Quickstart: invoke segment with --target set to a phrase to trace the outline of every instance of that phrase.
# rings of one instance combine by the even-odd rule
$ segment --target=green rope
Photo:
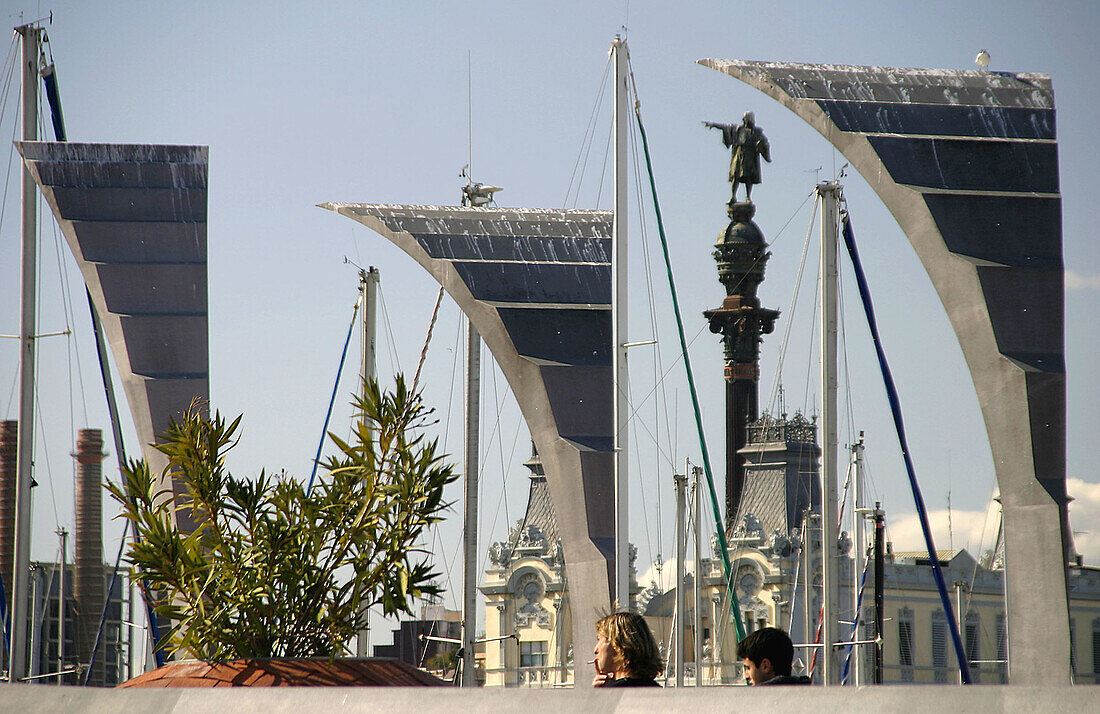
[[[693,377],[669,254],[650,157],[647,139],[637,103],[635,103],[635,111],[643,147],[669,285],[677,324],[678,334],[684,361],[705,471],[715,522],[726,585],[727,593],[738,641],[742,640],[746,635],[737,598],[732,583],[731,563],[729,557],[728,546],[715,488],[696,389]]]

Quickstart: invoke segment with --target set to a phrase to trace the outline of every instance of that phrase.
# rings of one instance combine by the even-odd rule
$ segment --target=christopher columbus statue
[[[729,177],[732,187],[731,205],[737,202],[736,195],[739,183],[745,184],[746,192],[746,201],[751,201],[751,192],[753,185],[761,182],[760,158],[770,162],[770,150],[768,142],[762,131],[755,125],[753,112],[745,112],[741,125],[733,125],[710,122],[703,122],[706,127],[722,130],[724,146],[732,148]]]

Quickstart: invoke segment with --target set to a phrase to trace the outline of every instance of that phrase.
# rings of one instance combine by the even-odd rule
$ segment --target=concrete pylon
[[[512,389],[542,460],[562,535],[572,605],[575,681],[586,686],[595,672],[582,653],[595,636],[595,622],[610,609],[614,563],[614,492],[612,462],[611,303],[610,247],[612,224],[611,212],[578,210],[476,208],[328,203],[321,206],[364,224],[390,240],[416,260],[447,290],[481,335]]]
[[[1074,552],[1067,514],[1063,256],[1054,97],[1048,75],[999,72],[887,68],[703,59],[699,63],[737,78],[777,100],[823,134],[866,179],[898,221],[931,278],[962,347],[986,422],[1000,493],[1004,523],[1011,680],[1014,685],[1072,681],[1066,566]]]
[[[26,165],[42,191],[78,263],[104,329],[127,396],[144,456],[156,474],[168,464],[165,456],[150,446],[174,418],[181,418],[196,397],[205,403],[209,396],[208,363],[206,239],[208,147],[36,142],[16,142]]]

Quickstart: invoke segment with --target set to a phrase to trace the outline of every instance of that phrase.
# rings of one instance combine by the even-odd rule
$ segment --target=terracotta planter
[[[331,660],[324,658],[310,659],[245,659],[216,662],[190,659],[173,662],[119,684],[120,688],[234,687],[243,686],[265,687],[286,686],[449,686],[447,682],[399,660],[390,658],[344,659]]]

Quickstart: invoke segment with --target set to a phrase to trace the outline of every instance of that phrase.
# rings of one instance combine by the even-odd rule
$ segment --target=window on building
[[[525,641],[520,643],[520,667],[544,667],[547,663],[547,643],[544,639],[539,641]]]
[[[998,663],[999,680],[1002,684],[1007,683],[1007,661],[1008,657],[1007,638],[1007,627],[1005,613],[999,613],[996,618],[997,657]]]
[[[914,623],[913,612],[908,608],[899,611],[898,626],[899,663],[901,667],[901,681],[912,682],[914,678],[913,666],[914,660],[913,627]]]
[[[946,635],[947,626],[946,617],[942,609],[937,609],[932,613],[931,624],[932,662],[934,669],[934,681],[938,683],[947,683],[948,679],[947,664]]]
[[[965,633],[965,653],[968,661],[972,682],[977,684],[980,680],[980,665],[974,663],[981,659],[980,646],[980,620],[977,613],[972,612],[967,614],[966,618]]]
[[[865,645],[860,647],[863,659],[866,674],[865,679],[866,682],[871,682],[874,678],[877,645]],[[860,639],[867,640],[873,640],[875,636],[874,626],[873,622],[863,622],[860,626],[862,635]]]
[[[1100,618],[1097,618],[1092,621],[1092,664],[1093,682],[1100,685]]]
[[[1071,671],[1075,676],[1077,670],[1075,626],[1075,621],[1072,617],[1069,621],[1070,649]]]

